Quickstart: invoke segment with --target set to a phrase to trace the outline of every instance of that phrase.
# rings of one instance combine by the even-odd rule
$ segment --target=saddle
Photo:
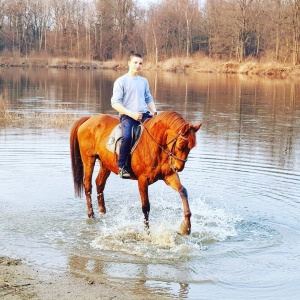
[[[121,143],[122,136],[121,127],[119,123],[112,131],[109,136],[106,143],[106,148],[113,153],[115,153],[119,155]],[[132,154],[134,150],[135,150],[137,146],[143,131],[143,127],[141,125],[137,125],[132,127],[132,139],[131,150],[130,154]]]

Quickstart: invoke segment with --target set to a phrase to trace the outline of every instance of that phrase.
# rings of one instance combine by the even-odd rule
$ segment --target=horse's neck
[[[149,127],[148,132],[150,136],[149,137],[150,139],[154,141],[158,144],[163,145],[166,143],[167,139],[168,133],[172,130],[168,124],[160,122],[161,123],[156,123]]]
[[[183,118],[176,113],[174,112],[170,112],[166,111],[168,112],[163,112],[157,117],[152,118],[147,120],[145,124],[152,136],[154,137],[154,136],[161,141],[167,138],[167,134],[172,131],[176,134],[178,134],[180,128],[186,123]]]

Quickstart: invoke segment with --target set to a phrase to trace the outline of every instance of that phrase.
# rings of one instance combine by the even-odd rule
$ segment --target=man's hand
[[[137,121],[141,121],[142,119],[143,114],[140,112],[130,112],[129,117],[130,117],[135,120]]]
[[[120,103],[116,102],[118,103],[111,104],[113,105],[111,106],[121,114],[124,114],[128,116],[137,121],[141,121],[142,119],[142,115],[144,115],[140,112],[134,112],[127,109]]]

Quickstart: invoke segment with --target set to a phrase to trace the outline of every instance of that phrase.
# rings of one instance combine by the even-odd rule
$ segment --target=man
[[[114,82],[113,93],[111,100],[111,104],[114,109],[119,112],[120,116],[122,139],[118,161],[119,175],[122,178],[130,178],[129,167],[128,169],[127,162],[130,154],[132,138],[131,135],[132,127],[157,114],[155,104],[152,96],[149,90],[149,85],[147,79],[138,75],[142,68],[143,60],[141,55],[137,53],[131,55],[128,64],[129,68],[128,73],[120,77]]]

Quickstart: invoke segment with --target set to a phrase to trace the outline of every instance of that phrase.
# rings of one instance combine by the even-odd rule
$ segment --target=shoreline
[[[271,78],[275,78],[300,77],[300,65],[295,66],[273,62],[269,62],[247,61],[240,63],[236,61],[226,61],[216,60],[205,57],[191,58],[177,57],[175,58],[168,59],[157,64],[152,64],[146,61],[144,64],[144,70],[153,71],[183,72],[187,73],[191,72],[202,73],[215,73],[232,74],[255,75]],[[0,68],[38,68],[61,69],[78,69],[93,70],[100,69],[125,70],[128,68],[126,60],[119,61],[115,60],[104,62],[83,60],[72,58],[65,59],[57,58],[23,58],[1,57],[0,55]]]
[[[158,295],[146,293],[143,289],[132,289],[132,285],[125,282],[110,280],[99,276],[83,274],[74,274],[70,271],[62,272],[58,272],[47,270],[22,262],[22,260],[3,256],[0,256],[0,298],[4,300],[50,300],[57,299],[61,300],[86,299],[99,299],[103,300],[107,299],[134,300],[146,299],[151,300],[157,299]],[[163,300],[165,298],[160,295],[159,297]]]

